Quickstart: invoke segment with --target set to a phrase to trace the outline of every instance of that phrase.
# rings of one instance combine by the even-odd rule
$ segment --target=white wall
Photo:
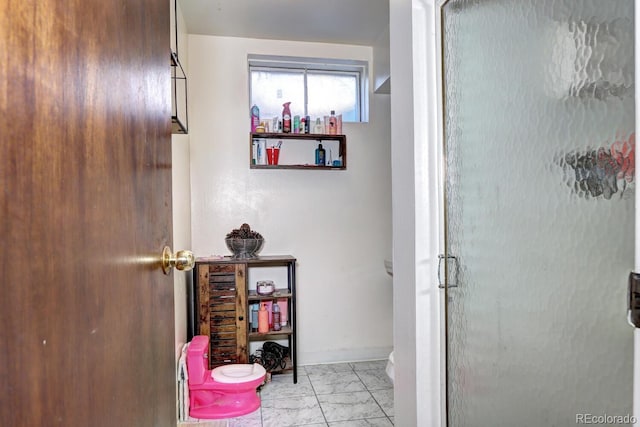
[[[196,255],[229,254],[223,241],[226,233],[246,222],[266,237],[262,255],[290,254],[297,257],[299,363],[303,364],[386,358],[392,346],[392,291],[390,279],[384,269],[383,260],[391,255],[390,103],[388,95],[370,95],[370,123],[344,124],[343,130],[347,137],[348,167],[346,171],[274,170],[249,170],[249,111],[247,54],[266,54],[372,60],[370,47],[189,35],[189,83],[192,208],[192,243]]]
[[[439,191],[438,154],[440,143],[438,136],[438,97],[436,80],[437,56],[435,39],[436,23],[434,0],[390,0],[390,46],[392,97],[391,101],[392,141],[394,301],[395,411],[395,424],[402,426],[422,426],[437,427],[442,425],[442,396],[440,310],[442,297],[437,285],[437,258],[439,242],[438,213]]]

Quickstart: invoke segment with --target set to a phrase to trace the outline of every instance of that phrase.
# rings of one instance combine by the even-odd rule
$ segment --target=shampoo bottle
[[[260,309],[258,313],[258,332],[261,333],[265,333],[269,332],[269,319],[268,312],[265,305],[261,303]]]
[[[315,164],[319,166],[324,166],[325,164],[325,150],[322,145],[321,143],[320,143],[315,151]]]
[[[276,331],[280,331],[281,329],[281,314],[279,306],[277,302],[278,301],[274,301],[272,308],[272,314],[273,330]]]
[[[285,133],[290,133],[291,131],[291,125],[292,125],[291,121],[290,102],[286,102],[283,104],[282,123],[282,132]]]
[[[331,110],[331,113],[329,119],[329,123],[328,134],[335,135],[337,134],[337,121],[334,110]]]
[[[259,326],[258,317],[258,304],[252,304],[251,307],[251,331],[255,332],[258,331],[258,324]]]

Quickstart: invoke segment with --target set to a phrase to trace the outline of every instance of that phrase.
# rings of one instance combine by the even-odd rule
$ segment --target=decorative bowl
[[[233,254],[232,259],[244,259],[255,258],[262,247],[264,242],[263,238],[258,239],[256,238],[226,238],[225,241],[228,248]]]
[[[266,296],[272,295],[275,291],[275,285],[273,281],[269,280],[266,280],[262,281],[258,281],[256,286],[256,290],[257,294],[261,295]]]

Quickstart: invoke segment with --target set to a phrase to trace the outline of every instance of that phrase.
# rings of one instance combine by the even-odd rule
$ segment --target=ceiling
[[[389,0],[324,0],[320,1],[308,0],[178,0],[189,34],[195,34],[252,38],[345,44],[373,46],[377,38],[387,28],[389,21]]]

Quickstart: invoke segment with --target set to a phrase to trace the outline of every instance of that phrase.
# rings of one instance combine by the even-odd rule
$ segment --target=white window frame
[[[307,116],[307,104],[308,100],[307,87],[307,72],[331,73],[355,76],[358,84],[356,121],[353,123],[368,122],[369,118],[369,98],[368,91],[369,85],[368,62],[361,60],[351,60],[281,56],[248,54],[249,105],[251,104],[252,94],[251,71],[288,71],[302,72],[304,77],[304,112]]]

